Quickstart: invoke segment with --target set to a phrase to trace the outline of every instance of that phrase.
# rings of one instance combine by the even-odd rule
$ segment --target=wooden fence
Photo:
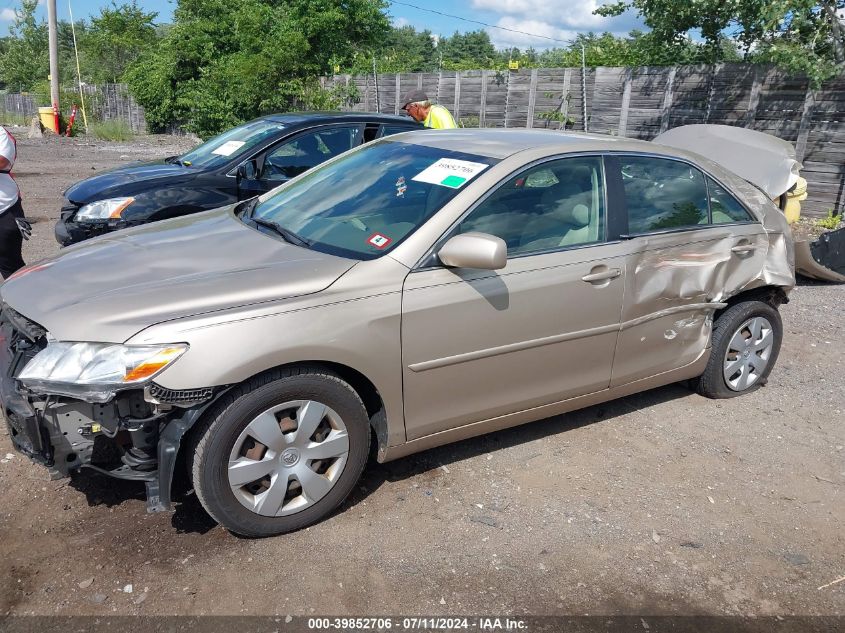
[[[582,76],[581,68],[527,69],[516,71],[475,71],[393,74],[359,76],[339,75],[323,80],[326,87],[346,86],[353,95],[346,109],[398,113],[401,96],[410,89],[423,88],[431,99],[448,107],[464,127],[546,127],[584,130],[584,106],[586,105],[588,131],[648,140],[670,128],[691,123],[713,123],[735,125],[766,132],[792,142],[804,167],[802,174],[809,182],[809,199],[801,205],[807,216],[824,216],[830,208],[841,213],[845,207],[845,75],[835,78],[813,91],[806,78],[790,76],[774,68],[741,64],[721,64],[705,66],[618,68],[591,68]]]
[[[134,100],[125,84],[84,85],[83,91],[87,115],[90,122],[113,121],[124,121],[134,133],[146,133],[146,124],[143,108]],[[36,115],[40,106],[49,106],[51,101],[49,94],[27,93],[5,94],[0,102],[0,119],[7,118],[5,122],[28,123],[28,119]],[[78,91],[67,90],[62,92],[62,113],[68,117],[72,103],[81,104]],[[83,113],[79,112],[76,125],[81,125]]]

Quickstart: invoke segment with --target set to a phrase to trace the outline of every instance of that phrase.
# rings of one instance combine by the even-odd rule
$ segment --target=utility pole
[[[49,61],[50,71],[51,101],[54,108],[54,112],[58,113],[59,103],[59,81],[58,58],[57,19],[56,0],[47,0],[48,25],[49,41]],[[58,123],[58,115],[56,115],[55,132],[59,134]]]

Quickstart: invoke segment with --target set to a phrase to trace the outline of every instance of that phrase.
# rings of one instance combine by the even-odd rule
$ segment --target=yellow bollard
[[[807,191],[807,182],[804,178],[799,177],[797,183],[791,190],[786,193],[787,199],[784,211],[788,224],[796,223],[800,217],[801,201],[805,200],[808,196]]]

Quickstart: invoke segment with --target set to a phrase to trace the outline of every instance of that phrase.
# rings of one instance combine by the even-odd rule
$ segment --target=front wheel
[[[359,479],[368,458],[370,437],[367,414],[359,395],[341,378],[323,369],[287,369],[249,381],[226,396],[194,432],[194,449],[192,453],[192,479],[199,500],[211,516],[230,531],[246,536],[259,537],[280,534],[305,527],[326,517],[348,496]]]
[[[782,321],[778,311],[769,304],[759,301],[746,301],[732,306],[719,316],[713,326],[711,355],[704,373],[692,383],[699,394],[712,398],[730,398],[754,391],[764,385],[777,359],[781,345],[783,333]]]

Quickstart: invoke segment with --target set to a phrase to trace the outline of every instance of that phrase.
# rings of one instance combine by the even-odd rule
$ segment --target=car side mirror
[[[258,180],[260,175],[260,167],[256,159],[251,159],[239,165],[237,169],[237,175],[239,180]]]
[[[498,270],[504,268],[507,263],[507,245],[501,238],[488,234],[477,232],[470,232],[453,236],[441,247],[437,254],[441,262],[448,267],[488,270]]]

